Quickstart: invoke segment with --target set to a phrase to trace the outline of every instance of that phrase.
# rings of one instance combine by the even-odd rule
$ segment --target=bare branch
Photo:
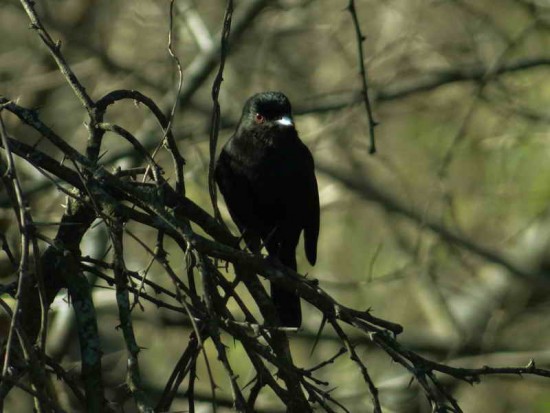
[[[361,93],[367,114],[369,129],[370,142],[369,153],[373,154],[376,152],[375,133],[375,128],[378,123],[374,120],[372,112],[371,104],[369,99],[367,77],[364,60],[363,44],[366,39],[361,30],[357,13],[355,2],[355,0],[349,0],[348,6],[348,10],[350,13],[352,18],[357,40],[359,72],[360,72],[362,83],[362,91]]]

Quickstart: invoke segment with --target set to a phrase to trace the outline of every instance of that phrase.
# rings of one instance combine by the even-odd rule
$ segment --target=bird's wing
[[[307,154],[304,171],[304,183],[303,187],[304,191],[304,216],[304,243],[306,255],[309,262],[313,265],[315,264],[317,255],[317,244],[319,232],[320,220],[320,208],[318,187],[315,175],[313,157],[306,147]]]
[[[254,195],[251,190],[250,183],[243,174],[238,173],[232,164],[232,156],[223,149],[216,163],[215,174],[215,180],[225,200],[229,213],[243,235],[247,244],[251,250],[256,250],[260,243],[258,235],[250,231],[258,226],[254,221],[256,218],[256,214],[254,210]]]

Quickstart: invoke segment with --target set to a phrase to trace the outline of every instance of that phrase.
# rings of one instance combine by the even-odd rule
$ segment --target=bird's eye
[[[265,117],[262,115],[258,113],[255,116],[255,120],[257,124],[260,124],[264,122],[265,121]]]

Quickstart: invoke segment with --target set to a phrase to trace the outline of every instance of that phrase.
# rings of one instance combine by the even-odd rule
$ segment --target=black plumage
[[[318,189],[315,175],[313,158],[309,150],[299,138],[292,119],[291,106],[287,97],[279,92],[263,92],[253,96],[246,102],[236,131],[223,148],[216,164],[215,178],[233,219],[238,226],[249,248],[257,253],[264,244],[271,257],[276,257],[285,265],[296,270],[296,248],[303,229],[306,256],[312,265],[316,262],[320,215]],[[282,325],[292,327],[299,327],[301,323],[300,298],[290,291],[272,284],[271,295]]]

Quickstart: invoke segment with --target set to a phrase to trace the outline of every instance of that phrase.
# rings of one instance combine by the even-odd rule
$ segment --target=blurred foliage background
[[[299,268],[313,277],[336,299],[358,309],[372,308],[375,315],[404,325],[400,342],[431,359],[466,367],[526,365],[532,357],[540,367],[550,367],[550,110],[550,2],[546,0],[357,0],[356,5],[365,40],[365,61],[376,120],[377,154],[368,155],[368,124],[361,98],[356,39],[346,0],[308,0],[236,1],[234,25],[253,2],[257,8],[231,43],[220,96],[222,119],[220,147],[231,134],[247,97],[261,90],[281,90],[291,98],[298,130],[317,161],[322,210],[318,265],[310,269],[300,250]],[[137,89],[170,110],[176,94],[177,71],[167,51],[168,1],[46,0],[36,5],[45,25],[61,41],[63,53],[90,94],[96,98],[113,89]],[[207,188],[208,144],[212,104],[210,97],[225,1],[176,0],[175,48],[184,68],[183,95],[172,126],[187,163],[185,173],[188,197],[211,211]],[[77,149],[86,145],[85,113],[30,25],[18,1],[3,0],[0,6],[0,93],[21,105],[38,109],[42,119]],[[137,340],[141,347],[141,366],[150,394],[159,394],[186,344],[189,328],[172,315],[145,303],[135,308]],[[491,377],[474,386],[445,381],[465,412],[550,412],[550,381],[541,378]],[[404,370],[362,336],[355,338],[381,394],[384,412],[429,412],[425,396]],[[105,379],[114,400],[126,368],[113,291],[99,280],[94,291],[105,355]],[[17,164],[37,222],[56,222],[63,212],[64,196],[48,185],[44,177],[20,159]],[[50,355],[68,366],[79,361],[74,322],[67,300],[60,296],[53,307],[48,342]],[[371,411],[369,393],[350,361],[342,357],[322,373],[351,412]],[[309,355],[322,316],[304,303],[305,328],[291,339],[298,366],[311,367],[335,353],[340,344],[326,331],[314,353]],[[153,150],[162,136],[152,118],[140,107],[119,103],[109,115]],[[141,161],[123,141],[107,134],[102,162],[110,167],[139,165]],[[84,254],[100,257],[109,252],[105,229],[99,225],[85,237]],[[11,116],[5,118],[11,134],[57,156],[47,143]],[[143,272],[151,258],[131,238],[125,252],[130,269]],[[253,377],[237,342],[227,350],[244,384]],[[211,411],[206,367],[199,362],[197,391],[203,400],[196,411]],[[8,396],[7,412],[31,411],[31,398],[16,389]],[[10,209],[0,210],[0,227],[11,242],[17,243],[17,229]],[[213,365],[221,399],[230,397],[230,389],[219,365]],[[128,229],[141,240],[154,246],[154,232],[137,225]],[[285,411],[268,392],[259,398],[263,411]],[[148,276],[161,284],[169,283],[160,266],[154,263]],[[0,279],[5,283],[14,277],[0,254]],[[173,411],[186,410],[185,381]],[[162,150],[158,157],[170,178],[171,162]],[[43,227],[43,233],[53,235],[55,228]],[[212,68],[203,65],[214,55]],[[63,406],[72,406],[68,394]],[[3,333],[8,321],[0,319]],[[1,207],[8,207],[4,193]]]

